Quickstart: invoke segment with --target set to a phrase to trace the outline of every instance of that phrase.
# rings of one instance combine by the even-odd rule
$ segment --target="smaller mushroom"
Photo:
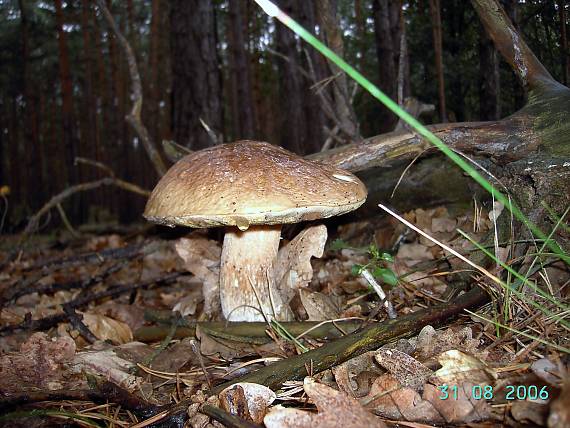
[[[233,321],[257,321],[283,317],[287,310],[287,305],[278,293],[275,283],[274,272],[281,231],[281,225],[325,218],[350,212],[364,203],[367,193],[364,184],[353,174],[330,165],[304,159],[284,149],[264,142],[240,141],[221,145],[190,154],[179,161],[164,175],[154,189],[147,203],[144,215],[149,221],[171,226],[209,227],[226,226],[220,266],[220,296],[224,317]]]

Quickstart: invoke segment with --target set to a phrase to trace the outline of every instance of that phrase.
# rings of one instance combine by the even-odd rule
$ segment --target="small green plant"
[[[391,286],[394,286],[398,284],[398,277],[389,266],[394,262],[393,256],[387,252],[383,252],[374,244],[370,244],[367,251],[371,260],[366,265],[355,264],[352,268],[352,274],[358,276],[362,274],[363,270],[368,270],[373,275],[375,279],[379,280]]]

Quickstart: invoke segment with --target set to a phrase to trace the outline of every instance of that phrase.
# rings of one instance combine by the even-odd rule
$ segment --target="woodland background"
[[[297,39],[290,31],[270,18],[252,1],[189,0],[107,1],[107,6],[135,52],[144,94],[142,119],[155,143],[170,139],[193,150],[215,144],[198,120],[202,119],[223,142],[246,138],[274,142],[302,155],[320,151],[325,143],[332,146],[393,130],[397,121],[376,100],[337,74],[318,53]],[[1,232],[17,231],[50,197],[73,184],[95,180],[106,175],[102,170],[73,162],[78,156],[106,164],[117,176],[150,190],[159,178],[136,133],[124,119],[132,104],[129,70],[124,52],[94,2],[87,0],[62,1],[0,0],[0,186],[9,186],[8,211]],[[487,37],[470,2],[459,0],[324,0],[320,1],[282,0],[277,2],[284,10],[336,50],[396,101],[411,96],[436,107],[434,112],[421,118],[426,122],[494,120],[511,114],[524,105],[526,93]],[[567,36],[569,5],[565,0],[502,0],[502,5],[528,44],[556,80],[568,86],[570,66]],[[62,205],[72,223],[118,220],[124,222],[139,220],[145,200],[140,196],[114,188],[100,188],[68,198]],[[52,214],[51,225],[61,221]]]

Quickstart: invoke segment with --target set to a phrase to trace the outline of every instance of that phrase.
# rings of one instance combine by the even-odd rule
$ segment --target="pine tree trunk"
[[[397,84],[399,57],[400,53],[401,25],[400,15],[401,11],[401,2],[398,0],[372,0],[376,50],[378,66],[378,84],[380,89],[393,100],[397,100]],[[397,122],[397,117],[382,105],[378,119],[379,126],[378,130],[382,133],[393,130]]]
[[[562,64],[563,69],[562,70],[563,81],[562,81],[565,85],[569,85],[570,67],[570,54],[568,50],[567,27],[566,21],[565,0],[559,0],[558,3],[559,18],[560,24],[560,49]]]
[[[160,127],[161,121],[159,117],[159,65],[158,60],[159,56],[160,28],[161,21],[160,17],[161,9],[161,4],[160,0],[152,0],[151,7],[150,39],[149,56],[149,69],[150,71],[148,79],[149,95],[146,103],[149,119],[145,122],[149,128],[149,132],[153,141],[160,141]]]
[[[58,39],[59,69],[59,74],[62,98],[61,116],[62,130],[61,141],[62,146],[57,153],[63,149],[65,161],[61,169],[56,172],[56,174],[64,174],[66,187],[77,180],[74,179],[76,175],[73,166],[76,153],[76,149],[74,141],[74,124],[72,94],[72,85],[70,69],[69,56],[66,33],[63,29],[64,21],[62,6],[62,0],[55,0],[56,18],[56,27]],[[72,214],[76,214],[76,209],[74,209]]]
[[[438,82],[438,92],[440,121],[443,123],[447,122],[446,104],[445,95],[445,87],[443,71],[442,40],[441,18],[440,13],[440,4],[439,0],[429,0],[432,21],[433,39],[435,59],[437,80]]]
[[[501,117],[500,104],[500,86],[499,63],[499,58],[498,53],[482,26],[480,28],[479,57],[480,64],[479,75],[479,116],[480,120],[497,120]]]
[[[200,118],[215,132],[222,132],[222,105],[221,98],[222,92],[221,77],[216,46],[216,29],[213,2],[209,0],[175,0],[171,2],[170,21],[172,68],[172,126],[174,139],[179,143],[196,150],[214,145],[200,122]]]
[[[25,200],[26,206],[34,210],[39,208],[36,193],[42,194],[44,189],[40,178],[41,166],[39,163],[39,141],[37,108],[36,91],[34,90],[30,66],[30,57],[28,12],[23,0],[19,0],[19,5],[21,20],[21,31],[23,70],[23,89],[25,106],[24,109],[24,121],[23,125],[24,133],[24,143],[25,163],[22,169],[22,180],[23,188],[18,190],[22,195],[26,195]]]
[[[229,8],[228,37],[229,59],[229,68],[232,108],[231,114],[233,125],[233,139],[253,139],[256,134],[254,118],[255,118],[251,80],[249,53],[244,35],[246,28],[244,20],[243,7],[243,2],[229,1]]]
[[[94,55],[92,39],[93,28],[90,18],[92,12],[89,0],[81,0],[81,30],[83,45],[83,69],[84,75],[82,84],[83,88],[82,119],[84,123],[82,135],[84,142],[83,146],[85,147],[84,155],[91,159],[97,159],[97,155],[99,143],[97,116],[97,102],[94,93]],[[91,180],[98,178],[98,172],[92,169],[87,178]]]

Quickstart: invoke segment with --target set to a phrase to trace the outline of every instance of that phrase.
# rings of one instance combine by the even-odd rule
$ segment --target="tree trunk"
[[[565,0],[558,0],[558,6],[560,25],[560,51],[562,62],[562,73],[563,79],[562,83],[567,86],[569,82],[570,70],[570,64],[568,47],[567,30],[566,17],[565,4]]]
[[[25,162],[22,174],[23,176],[23,188],[18,190],[25,196],[25,204],[33,210],[39,209],[37,196],[44,193],[41,177],[41,167],[39,155],[39,138],[37,104],[37,93],[34,87],[30,66],[30,57],[28,12],[23,0],[19,0],[19,5],[21,21],[23,72],[23,89],[25,105],[24,112],[24,140]]]
[[[378,85],[381,90],[393,100],[397,99],[397,84],[399,57],[400,53],[401,25],[400,15],[401,11],[401,0],[372,0],[376,50],[378,65]],[[386,108],[382,106],[378,118],[380,125],[379,132],[387,132],[393,130],[396,125],[398,118]]]
[[[336,124],[349,140],[357,141],[360,140],[359,125],[351,102],[346,75],[332,62],[328,60],[328,65],[332,75],[335,76],[333,84],[333,108],[336,118]],[[317,14],[325,41],[329,48],[342,58],[344,55],[344,46],[340,27],[340,23],[337,16],[337,0],[322,0],[317,3]]]
[[[160,20],[161,4],[160,0],[152,0],[151,7],[150,39],[149,56],[149,68],[148,85],[149,89],[148,93],[147,108],[149,120],[146,121],[149,127],[150,134],[153,141],[160,141],[160,122],[161,124],[159,109],[159,64],[160,28],[161,18]]]
[[[67,186],[74,182],[76,174],[73,167],[76,150],[74,139],[74,120],[73,116],[72,87],[67,39],[66,33],[63,29],[64,23],[62,4],[62,0],[55,0],[56,18],[56,27],[58,39],[59,68],[62,102],[61,114],[62,130],[61,140],[63,147],[58,150],[63,149],[65,162],[61,171],[65,178],[65,185]],[[76,214],[76,209],[74,209],[72,214]]]
[[[99,144],[99,132],[97,120],[97,101],[94,92],[94,50],[92,40],[93,28],[92,23],[90,18],[92,13],[90,0],[81,0],[81,30],[83,45],[83,66],[84,64],[83,88],[82,119],[85,125],[83,127],[82,138],[85,142],[86,150],[83,154],[92,159],[97,159],[97,155]],[[91,171],[88,178],[90,180],[99,178],[96,171]]]
[[[200,122],[201,118],[214,132],[220,132],[222,128],[221,76],[216,46],[216,29],[213,2],[209,0],[175,0],[171,2],[170,20],[172,67],[172,127],[175,141],[192,149],[200,149],[214,145]]]
[[[229,70],[231,93],[231,98],[232,110],[231,114],[233,126],[233,139],[253,139],[256,134],[254,106],[252,92],[250,65],[249,53],[244,35],[248,26],[244,23],[243,2],[235,1],[229,1],[229,7],[228,38],[229,60]]]
[[[432,22],[433,38],[437,80],[438,82],[438,87],[439,113],[441,122],[443,123],[447,122],[444,76],[442,49],[442,34],[440,10],[440,4],[439,0],[429,0]]]
[[[501,114],[500,109],[500,86],[499,63],[498,53],[494,47],[492,42],[487,35],[482,25],[480,29],[479,54],[479,60],[480,64],[479,73],[479,116],[481,120],[498,120]]]

